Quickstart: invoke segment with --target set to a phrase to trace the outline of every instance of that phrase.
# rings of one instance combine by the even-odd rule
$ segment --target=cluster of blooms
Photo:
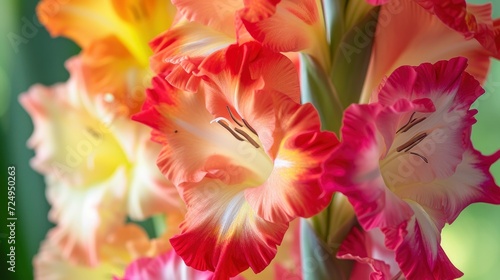
[[[37,9],[39,18],[53,36],[63,35],[75,41],[83,50],[65,64],[71,76],[67,82],[49,87],[34,85],[19,101],[31,116],[36,128],[28,144],[36,153],[31,166],[45,176],[50,219],[54,224],[34,261],[36,279],[44,279],[342,279],[454,279],[462,275],[440,247],[440,233],[446,223],[452,223],[466,206],[476,202],[500,204],[500,191],[488,168],[500,158],[500,151],[486,157],[471,145],[471,128],[475,120],[471,104],[485,92],[480,85],[485,81],[491,57],[500,58],[500,20],[491,19],[491,5],[473,6],[462,0],[252,0],[171,0],[42,0]],[[153,218],[157,230],[152,238],[136,221]]]

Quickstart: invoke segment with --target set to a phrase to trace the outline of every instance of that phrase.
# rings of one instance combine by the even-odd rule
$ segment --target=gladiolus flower
[[[73,0],[69,1],[51,0],[42,0],[36,9],[40,22],[44,24],[52,36],[63,35],[75,41],[82,49],[82,72],[90,94],[109,94],[113,95],[118,104],[122,104],[127,113],[134,113],[140,108],[144,99],[144,90],[148,87],[151,75],[149,69],[149,58],[152,52],[148,46],[149,41],[169,27],[174,19],[175,9],[170,1],[164,0]]]
[[[289,222],[298,217],[311,217],[329,205],[331,197],[323,191],[319,181],[322,170],[320,165],[338,143],[334,134],[320,131],[319,117],[311,104],[300,105],[299,81],[293,63],[283,55],[270,51],[256,43],[250,42],[240,46],[233,45],[208,57],[197,72],[201,79],[196,92],[183,91],[172,87],[164,79],[155,78],[142,112],[133,118],[154,128],[154,139],[164,144],[157,162],[162,172],[178,189],[188,208],[181,234],[171,239],[172,246],[188,265],[196,269],[214,271],[214,279],[228,279],[251,267],[255,273],[262,271],[276,255],[276,246],[280,244]]]
[[[325,165],[329,175],[324,177],[326,188],[344,193],[353,205],[360,224],[367,231],[378,228],[384,233],[386,247],[395,252],[395,258],[406,279],[454,279],[462,275],[451,263],[440,245],[440,232],[446,223],[452,223],[463,209],[471,203],[480,202],[500,204],[500,190],[489,171],[490,166],[500,158],[500,151],[490,156],[484,156],[473,147],[470,139],[471,129],[476,111],[469,109],[471,105],[484,91],[472,76],[464,72],[468,61],[464,58],[456,58],[449,61],[441,61],[433,65],[428,63],[415,67],[405,66],[398,69],[381,86],[376,98],[379,102],[363,105],[352,105],[345,112],[342,130],[342,142]]]
[[[99,261],[98,248],[108,235],[124,223],[127,215],[133,219],[144,219],[156,213],[182,213],[184,209],[177,191],[164,177],[154,164],[154,160],[161,147],[149,140],[148,129],[132,121],[126,116],[114,112],[113,99],[90,96],[86,90],[82,77],[81,60],[75,57],[67,62],[70,78],[68,82],[50,87],[35,85],[25,94],[21,95],[20,102],[33,119],[35,130],[28,142],[29,147],[35,150],[36,155],[31,162],[33,168],[44,175],[47,183],[47,197],[52,206],[49,216],[50,220],[57,224],[52,233],[53,242],[60,245],[65,256],[95,266]]]
[[[492,10],[491,5],[466,5],[465,1],[455,4],[447,3],[451,1],[426,1],[403,0],[399,1],[392,1],[382,6],[378,20],[371,60],[361,99],[363,103],[367,103],[371,95],[383,78],[399,67],[405,65],[417,65],[424,61],[434,63],[440,60],[446,60],[459,56],[468,57],[470,64],[466,70],[476,79],[483,83],[487,75],[490,63],[490,57],[500,58],[500,19],[492,20],[491,16]],[[434,2],[434,5],[423,4],[423,2]],[[474,25],[467,29],[464,27],[472,24],[473,21]],[[437,2],[450,4],[440,6]],[[356,48],[348,51],[354,53]],[[426,9],[416,3],[422,4]],[[458,16],[457,11],[462,11]]]
[[[58,280],[73,279],[77,280],[98,279],[109,279],[112,274],[123,274],[126,264],[138,258],[154,256],[169,249],[166,241],[162,240],[149,240],[146,232],[136,225],[132,224],[128,224],[118,228],[112,233],[106,236],[105,240],[98,249],[98,254],[103,261],[96,265],[90,266],[72,261],[65,256],[63,249],[58,244],[53,235],[53,231],[49,232],[46,239],[43,242],[38,253],[33,260],[35,279],[46,280]]]
[[[237,43],[242,44],[246,42],[256,40],[260,42],[266,47],[276,52],[288,52],[305,51],[311,54],[324,65],[330,63],[324,25],[324,21],[320,2],[315,0],[288,1],[273,1],[261,0],[257,1],[225,0],[218,0],[209,2],[194,0],[172,0],[182,18],[174,27],[160,35],[151,42],[151,46],[154,52],[151,62],[152,69],[158,74],[165,74],[171,84],[177,75],[190,74],[207,56],[232,44]],[[294,30],[294,32],[287,32],[287,30]]]

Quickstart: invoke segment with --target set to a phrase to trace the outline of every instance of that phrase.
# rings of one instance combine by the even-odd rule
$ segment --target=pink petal
[[[363,90],[363,100],[366,102],[383,78],[402,65],[418,65],[425,61],[433,63],[442,60],[460,56],[469,58],[470,62],[467,71],[482,83],[485,79],[489,68],[489,57],[497,54],[484,47],[475,39],[466,40],[463,35],[456,31],[451,29],[436,16],[431,14],[413,1],[399,1],[399,5],[389,4],[382,6],[379,18],[372,58]]]
[[[342,259],[355,260],[356,262],[350,276],[352,280],[358,279],[385,280],[393,279],[399,269],[394,259],[394,252],[386,248],[384,244],[384,235],[378,228],[365,233],[363,230],[353,226],[353,228],[347,237],[342,243],[337,254],[338,258]]]
[[[416,215],[407,223],[402,224],[404,230],[407,234],[400,236],[400,244],[394,248],[396,255],[396,260],[407,279],[456,279],[463,275],[450,261],[443,250],[440,245],[440,229],[436,227],[430,216],[416,203],[409,202]],[[383,229],[387,239],[396,231],[401,231],[401,229]]]
[[[186,280],[211,280],[214,274],[210,272],[196,270],[187,266],[181,258],[172,250],[154,258],[142,258],[135,261],[128,265],[123,278],[115,278],[116,280],[120,279],[127,280],[155,280],[159,279]]]

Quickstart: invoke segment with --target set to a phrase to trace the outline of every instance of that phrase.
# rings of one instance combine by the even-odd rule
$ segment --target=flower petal
[[[416,0],[416,2],[430,12],[434,14],[442,20],[446,25],[462,34],[467,39],[475,38],[485,49],[489,51],[498,58],[500,54],[500,45],[495,43],[498,36],[496,33],[497,31],[491,18],[492,14],[492,7],[491,3],[483,5],[473,5],[467,4],[465,0],[438,0]]]
[[[325,164],[325,169],[330,171],[323,178],[324,188],[345,193],[354,208],[360,224],[367,230],[377,227],[383,227],[391,225],[398,225],[411,217],[411,209],[394,194],[388,190],[380,170],[379,161],[381,154],[385,145],[377,127],[373,122],[377,120],[383,109],[377,104],[371,105],[352,105],[345,111],[342,132],[342,141],[331,157]],[[405,106],[412,106],[408,102]]]
[[[110,114],[102,111],[96,99],[89,97],[83,84],[81,69],[81,62],[79,58],[69,59],[66,65],[71,74],[69,81],[64,84],[60,84],[50,87],[35,85],[27,93],[20,96],[19,101],[31,116],[34,123],[34,132],[27,144],[37,152],[31,163],[34,169],[44,174],[54,174],[61,179],[74,185],[92,184],[104,180],[113,174],[118,167],[127,161],[126,155],[115,136],[110,129]]]
[[[98,279],[105,279],[112,273],[120,273],[120,267],[112,263],[104,262],[96,266],[91,267],[81,264],[76,264],[70,261],[63,253],[60,248],[49,239],[42,242],[39,252],[33,259],[34,279],[47,280],[64,280],[69,278],[77,280]]]
[[[441,224],[447,223],[451,224],[461,212],[464,208],[473,203],[480,202],[496,204],[500,204],[500,189],[496,184],[489,170],[492,164],[500,158],[500,151],[490,156],[485,156],[473,149],[468,149],[464,153],[462,162],[458,165],[455,173],[448,178],[434,181],[430,183],[422,183],[418,188],[419,190],[408,188],[400,190],[399,196],[415,201],[433,211],[438,213],[433,216],[434,222]],[[439,213],[447,213],[444,217]]]
[[[198,271],[187,266],[179,256],[172,250],[154,258],[143,258],[136,260],[128,265],[123,278],[114,278],[115,280],[122,279],[124,280],[129,279],[154,280],[160,279],[191,280],[211,280],[214,273],[202,271]]]
[[[424,61],[433,63],[445,59],[460,56],[469,58],[470,64],[466,70],[482,83],[485,79],[490,65],[489,57],[497,54],[482,46],[476,39],[465,40],[462,34],[451,29],[436,16],[431,14],[412,0],[394,1],[381,7],[372,58],[363,90],[362,99],[366,103],[370,96],[384,76],[388,75],[401,65],[418,65]]]
[[[315,43],[323,36],[325,31],[321,11],[321,5],[319,1],[312,0],[292,1],[288,0],[278,1],[263,1],[251,1],[246,4],[245,9],[240,10],[240,15],[245,26],[249,33],[259,42],[275,51],[283,52],[292,51],[300,51],[315,47]],[[286,30],[292,30],[295,32],[286,32]]]
[[[111,36],[116,36],[122,43],[140,62],[147,63],[149,52],[147,45],[148,41],[169,26],[172,21],[174,11],[168,1],[146,0],[148,1],[128,0],[126,4],[122,1],[110,0],[100,1],[74,0],[70,1],[44,0],[37,6],[37,13],[41,21],[53,36],[63,35],[72,39],[84,49],[97,40]]]
[[[164,79],[157,78],[153,89],[148,92],[152,106],[133,118],[139,121],[144,122],[161,132],[168,141],[168,144],[164,146],[158,159],[158,165],[163,174],[173,183],[177,186],[185,182],[198,182],[209,173],[212,177],[233,182],[240,182],[246,178],[253,178],[248,174],[255,174],[259,177],[267,172],[265,167],[271,164],[270,160],[259,156],[249,157],[249,153],[255,150],[249,143],[239,141],[220,124],[212,122],[216,118],[207,111],[203,92],[192,93],[179,91],[168,85]]]
[[[298,217],[310,217],[318,213],[330,203],[332,197],[324,192],[319,179],[322,173],[321,163],[326,160],[333,149],[337,146],[338,142],[334,134],[326,132],[320,132],[320,123],[319,118],[311,104],[288,106],[277,119],[277,123],[281,126],[279,130],[284,132],[274,162],[274,168],[266,182],[259,187],[245,190],[245,196],[252,208],[256,210],[259,216],[269,221],[278,222],[287,222]]]
[[[280,93],[288,97],[296,103],[300,103],[300,85],[297,70],[290,59],[283,55],[272,51],[254,42],[249,42],[242,45],[231,45],[226,50],[221,51],[206,59],[200,67],[200,74],[205,75],[212,80],[207,82],[211,86],[212,90],[217,92],[216,96],[225,96],[226,102],[232,104],[243,117],[251,117],[253,114],[239,110],[246,108],[253,110],[256,106],[249,100],[245,99],[246,95],[252,97],[258,90],[260,95]],[[216,106],[217,100],[211,104],[208,100],[211,111],[217,110],[211,108]]]
[[[92,95],[106,95],[106,98],[111,98],[115,106],[124,106],[124,114],[129,115],[138,111],[143,102],[145,97],[143,92],[149,85],[149,70],[146,65],[141,65],[115,36],[109,36],[93,42],[82,52],[82,69],[83,75],[87,89]]]
[[[356,262],[350,276],[350,279],[361,279],[384,280],[396,279],[395,277],[399,268],[394,259],[394,252],[386,248],[384,242],[384,236],[380,229],[376,229],[366,232],[356,227],[353,227],[349,234],[342,243],[336,256],[341,259],[355,260]]]
[[[300,239],[300,219],[295,219],[289,224],[289,228],[286,233],[281,244],[278,248],[278,251],[275,258],[271,262],[262,272],[256,274],[250,269],[247,270],[240,274],[244,279],[249,280],[272,279],[278,279],[282,278],[287,279],[302,280],[302,272],[301,255],[300,242],[296,242]]]
[[[183,258],[187,265],[199,270],[209,270],[214,271],[214,279],[228,279],[251,267],[255,273],[262,271],[273,259],[277,250],[275,246],[279,245],[288,227],[288,223],[274,223],[268,222],[256,215],[246,200],[241,186],[235,185],[226,185],[219,181],[205,179],[199,183],[182,185],[185,202],[190,206],[184,222],[181,226],[182,230],[181,234],[171,239],[172,245],[178,254]]]
[[[243,7],[243,1],[239,0],[216,0],[208,2],[207,1],[187,0],[173,0],[172,3],[176,6],[180,13],[190,21],[195,21],[212,28],[223,32],[227,34],[236,34],[235,19],[235,12]]]
[[[151,58],[151,68],[158,74],[167,74],[168,80],[174,85],[180,88],[185,88],[177,86],[182,82],[178,82],[175,73],[179,73],[185,72],[189,75],[196,68],[201,60],[212,53],[229,45],[235,42],[235,37],[211,28],[197,22],[193,22],[181,21],[173,27],[160,35],[150,42],[150,45],[153,50],[154,54]],[[190,87],[185,87],[194,91],[198,85]]]
[[[123,264],[130,262],[136,258],[148,256],[152,256],[151,254],[158,254],[154,251],[132,251],[128,249],[136,243],[141,243],[150,242],[147,233],[138,226],[134,224],[128,224],[118,228],[107,236],[98,248],[99,262],[93,265],[89,265],[81,262],[77,262],[68,258],[64,251],[58,244],[55,235],[54,230],[50,231],[46,238],[43,242],[38,253],[34,258],[33,262],[35,279],[59,280],[68,279],[108,279],[110,275],[117,274],[121,274],[124,268]],[[160,252],[164,252],[169,249],[164,244],[161,245],[154,243]]]
[[[440,245],[440,229],[438,229],[427,212],[414,202],[408,201],[415,214],[409,222],[402,225],[407,233],[400,240],[401,243],[394,249],[396,254],[396,260],[407,279],[455,279],[464,275],[450,261],[443,250]],[[384,229],[385,236],[397,235],[393,233],[402,229],[391,229]]]
[[[119,169],[111,179],[92,186],[84,186],[87,188],[77,188],[65,185],[52,176],[46,177],[47,187],[47,198],[52,207],[49,213],[49,219],[57,225],[51,233],[51,238],[57,243],[65,257],[85,263],[89,265],[96,265],[99,261],[98,248],[104,241],[107,236],[125,221],[126,215],[124,204],[126,191],[124,190],[126,177],[123,169]]]
[[[185,206],[180,197],[174,185],[165,179],[163,175],[159,170],[155,163],[155,159],[160,151],[160,147],[157,143],[150,142],[146,131],[140,131],[144,137],[142,146],[137,147],[135,158],[130,159],[134,161],[134,167],[130,175],[129,190],[127,196],[127,207],[130,218],[138,220],[142,220],[155,214],[166,213],[170,215],[183,214],[185,211]]]

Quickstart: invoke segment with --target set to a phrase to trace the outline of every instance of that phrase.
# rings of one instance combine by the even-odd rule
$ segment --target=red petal
[[[199,270],[209,270],[214,272],[214,279],[227,279],[234,276],[250,267],[256,273],[260,272],[269,264],[276,254],[278,246],[281,242],[289,224],[268,222],[257,216],[245,200],[241,187],[235,186],[227,186],[219,182],[214,182],[210,180],[205,180],[197,184],[182,187],[187,190],[183,192],[189,206],[185,221],[181,226],[182,230],[181,234],[171,239],[171,244],[179,255],[183,258],[187,265]]]

